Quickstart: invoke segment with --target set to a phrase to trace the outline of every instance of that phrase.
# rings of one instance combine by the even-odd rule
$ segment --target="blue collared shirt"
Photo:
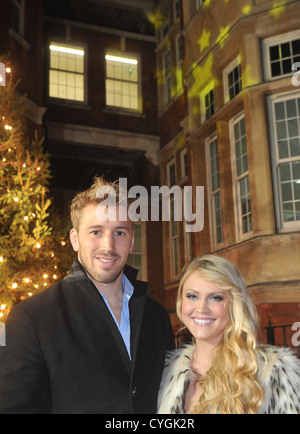
[[[118,323],[113,313],[105,296],[100,292],[117,326],[125,344],[130,359],[131,359],[130,336],[130,323],[129,302],[131,297],[134,291],[134,287],[130,282],[124,274],[122,278],[123,290],[124,288],[123,300],[121,316],[120,325]]]

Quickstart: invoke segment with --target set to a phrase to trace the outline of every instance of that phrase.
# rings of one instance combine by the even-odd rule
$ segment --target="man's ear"
[[[79,248],[78,236],[77,232],[75,228],[72,228],[70,232],[70,241],[72,245],[74,251],[77,252],[78,252]]]

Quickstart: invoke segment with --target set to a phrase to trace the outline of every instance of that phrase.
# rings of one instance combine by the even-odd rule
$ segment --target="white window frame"
[[[238,123],[243,119],[245,119],[245,115],[243,111],[234,118],[230,120],[230,140],[231,150],[232,168],[233,188],[234,206],[235,222],[236,236],[239,241],[242,241],[249,238],[253,236],[253,209],[251,197],[251,189],[249,184],[249,193],[251,208],[251,213],[247,214],[251,216],[251,220],[252,230],[245,232],[243,230],[243,225],[242,202],[241,190],[240,188],[242,181],[247,179],[250,184],[249,175],[249,168],[240,175],[238,175],[237,170],[236,144],[234,130],[234,126]],[[248,148],[247,150],[247,161],[248,159]],[[245,135],[246,139],[247,144],[247,138]]]
[[[208,120],[213,116],[213,113],[211,116],[207,117],[206,114],[206,105],[205,100],[207,95],[212,91],[214,92],[215,85],[214,81],[211,81],[204,89],[201,93],[200,95],[201,113],[201,122],[204,123]],[[214,96],[214,113],[215,115],[215,94]]]
[[[280,180],[280,164],[296,162],[300,161],[300,157],[298,156],[286,158],[280,158],[278,148],[278,140],[275,113],[275,103],[284,102],[294,99],[300,99],[300,91],[296,92],[293,92],[275,95],[268,98],[269,125],[271,146],[272,169],[274,189],[275,209],[277,229],[281,232],[287,232],[293,230],[300,230],[300,220],[289,221],[284,221],[283,212],[283,207]]]
[[[181,175],[181,179],[184,179],[188,177],[188,168],[187,168],[185,163],[185,159],[187,156],[187,148],[186,148],[182,150],[180,154],[180,159]]]
[[[207,190],[209,209],[209,216],[211,239],[211,244],[212,250],[223,247],[224,243],[223,219],[222,212],[222,207],[220,211],[221,213],[221,224],[222,240],[218,241],[217,231],[217,227],[216,214],[217,210],[215,206],[215,196],[219,194],[220,206],[222,202],[222,193],[220,179],[220,172],[219,155],[218,151],[218,171],[217,169],[218,177],[218,181],[219,185],[218,188],[213,189],[213,185],[212,176],[217,174],[212,172],[211,163],[212,158],[210,150],[211,145],[213,142],[217,142],[217,148],[218,146],[218,138],[216,133],[211,136],[207,138],[205,142],[206,152],[207,181],[208,188]]]
[[[138,225],[141,229],[141,250],[136,250],[134,245],[133,250],[129,255],[129,262],[128,260],[129,265],[133,266],[134,268],[134,265],[130,259],[133,259],[134,256],[141,256],[141,262],[142,266],[139,272],[137,277],[138,279],[143,281],[147,281],[147,256],[146,251],[147,253],[146,244],[146,222],[139,221],[134,223],[134,227],[135,229]]]
[[[170,31],[170,21],[169,17],[168,17],[164,19],[161,29],[161,41],[163,41],[168,35]]]
[[[181,13],[180,12],[180,0],[174,0],[173,6],[174,18],[174,22],[176,23],[180,18]]]
[[[117,59],[124,59],[124,65],[128,61],[137,62],[137,81],[128,81],[122,78],[111,77],[107,75],[107,69],[106,70],[106,106],[111,109],[123,111],[128,112],[134,112],[141,113],[143,109],[142,105],[141,82],[141,67],[140,56],[135,53],[127,52],[120,52],[108,49],[107,48],[105,57],[110,56]],[[107,81],[111,81],[122,84],[132,85],[136,88],[137,92],[137,103],[136,107],[129,107],[122,104],[109,104],[107,100]],[[106,62],[105,60],[105,64],[107,68]],[[128,66],[130,67],[130,63]]]
[[[179,225],[177,220],[175,220],[174,199],[173,195],[171,195],[170,200],[170,216],[169,229],[170,251],[170,268],[172,280],[178,277],[180,271],[179,268]],[[173,158],[166,164],[167,172],[167,182],[170,189],[176,184],[176,169],[175,158]],[[171,179],[171,167],[174,172],[174,180]]]
[[[86,47],[82,45],[63,42],[59,41],[51,40],[48,45],[49,47],[49,59],[48,82],[48,99],[71,103],[82,104],[86,104],[87,94],[87,81],[86,83],[87,77],[86,70],[87,52]],[[76,76],[77,75],[83,78],[83,99],[76,99],[65,97],[56,96],[50,95],[50,79],[51,71],[56,71],[59,73],[65,73],[68,77],[68,74]],[[83,72],[81,73],[74,71],[65,70],[58,68],[51,68],[51,52],[50,47],[51,45],[58,46],[62,48],[62,49],[66,49],[82,51],[84,56],[83,63]],[[66,82],[70,83],[70,80],[66,78]]]
[[[279,75],[272,78],[271,60],[270,55],[270,49],[271,47],[294,41],[300,38],[300,30],[296,31],[290,32],[284,34],[278,35],[274,37],[267,38],[262,41],[263,64],[264,72],[264,78],[268,81],[272,81],[291,76],[294,72],[292,70],[288,73]]]
[[[224,94],[224,98],[225,104],[229,102],[237,96],[239,94],[236,94],[234,98],[231,99],[230,96],[229,86],[228,79],[229,74],[237,67],[240,65],[241,67],[241,58],[239,54],[223,71],[223,80]],[[243,87],[242,83],[241,85],[241,89],[239,93],[242,91]],[[241,81],[242,79],[242,73],[241,75]]]

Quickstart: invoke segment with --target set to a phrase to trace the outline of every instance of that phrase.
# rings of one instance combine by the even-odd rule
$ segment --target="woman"
[[[194,343],[173,352],[168,356],[160,390],[158,414],[193,413],[247,414],[264,413],[300,413],[300,362],[290,349],[257,344],[257,331],[258,317],[254,306],[247,292],[244,279],[234,264],[223,258],[211,254],[190,261],[183,270],[178,292],[177,315],[192,334]]]

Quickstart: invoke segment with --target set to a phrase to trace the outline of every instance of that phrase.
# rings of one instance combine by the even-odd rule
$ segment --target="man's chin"
[[[89,273],[93,280],[97,282],[97,283],[108,284],[114,283],[119,277],[122,274],[123,270],[122,268],[121,270],[113,271],[104,271],[100,273],[96,273],[92,271],[92,273]]]

